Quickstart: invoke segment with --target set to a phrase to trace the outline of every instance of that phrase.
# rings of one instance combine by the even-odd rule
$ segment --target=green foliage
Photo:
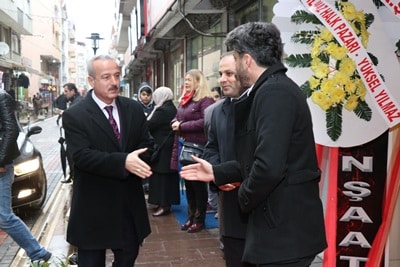
[[[51,261],[47,262],[30,262],[30,267],[64,267],[68,267],[68,259],[63,260],[59,258],[52,258]]]
[[[368,55],[374,65],[377,66],[379,62],[377,57],[375,56],[371,53],[367,52]]]
[[[380,1],[382,0],[372,0],[372,1],[376,6],[378,8],[382,6],[384,6],[384,4]]]
[[[295,67],[306,68],[311,66],[311,63],[312,59],[311,54],[307,54],[292,54],[285,58],[285,62],[291,67]]]
[[[372,111],[366,102],[360,100],[354,112],[357,116],[358,117],[366,121],[370,121],[372,116]]]
[[[294,33],[292,37],[291,36],[291,41],[295,43],[299,43],[311,45],[314,40],[315,35],[319,33],[319,31],[300,31],[295,33]]]
[[[366,28],[369,28],[372,24],[374,21],[374,15],[371,13],[366,13],[365,16],[365,20]]]
[[[326,111],[326,123],[327,133],[330,138],[334,141],[338,141],[336,140],[341,136],[342,130],[342,111],[343,107],[341,104],[337,104],[339,105],[333,106]]]
[[[291,17],[291,22],[292,22],[296,24],[310,23],[319,25],[323,25],[319,19],[314,15],[313,14],[303,10],[297,10]]]
[[[300,88],[305,96],[307,98],[311,97],[312,93],[312,90],[311,90],[309,81],[306,81],[305,83],[300,86]]]
[[[318,57],[323,63],[329,64],[330,60],[330,55],[328,54],[329,53],[323,52],[319,54]]]

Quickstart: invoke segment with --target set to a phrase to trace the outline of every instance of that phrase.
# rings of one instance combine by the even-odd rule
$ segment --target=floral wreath
[[[365,99],[367,91],[361,78],[356,68],[356,63],[348,55],[348,49],[340,44],[333,35],[322,23],[315,15],[303,10],[298,10],[291,17],[291,22],[298,24],[309,23],[316,25],[316,30],[302,30],[297,32],[292,35],[291,40],[295,43],[311,45],[311,53],[289,55],[285,60],[288,66],[293,67],[310,68],[313,73],[311,77],[303,84],[300,87],[304,94],[322,109],[326,115],[326,123],[327,133],[331,140],[335,141],[342,135],[342,116],[343,108],[350,112],[354,112],[357,117],[366,121],[370,121],[372,116],[372,112]],[[370,33],[367,30],[374,20],[373,14],[358,11],[353,4],[345,0],[335,1],[335,7],[349,23],[361,41],[362,45],[367,48]],[[378,59],[370,53],[368,54],[374,65],[378,65]]]

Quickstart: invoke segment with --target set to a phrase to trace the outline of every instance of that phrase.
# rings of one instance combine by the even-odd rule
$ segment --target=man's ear
[[[88,76],[87,81],[88,79],[88,81],[92,88],[93,86],[94,88],[94,78],[92,76]]]
[[[250,67],[253,61],[253,59],[250,55],[250,54],[245,53],[244,55],[243,53],[243,59],[246,66],[246,67]]]

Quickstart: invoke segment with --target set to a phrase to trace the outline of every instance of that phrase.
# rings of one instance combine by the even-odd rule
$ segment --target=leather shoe
[[[170,213],[170,208],[168,207],[159,207],[152,215],[155,217],[167,215]]]
[[[182,226],[181,224],[181,230],[183,231],[187,231],[192,224],[193,224],[193,220],[188,219]]]
[[[190,233],[195,233],[200,231],[204,229],[204,224],[202,223],[196,223],[192,224],[188,229],[187,232]]]

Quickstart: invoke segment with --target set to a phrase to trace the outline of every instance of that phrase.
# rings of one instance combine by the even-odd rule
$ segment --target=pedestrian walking
[[[119,96],[121,71],[117,61],[108,55],[97,55],[90,59],[87,66],[89,76],[88,80],[92,88],[83,100],[67,109],[63,114],[63,123],[66,137],[66,141],[74,159],[75,173],[70,214],[67,230],[67,241],[78,249],[78,263],[80,267],[98,267],[105,266],[106,249],[111,249],[114,255],[113,267],[129,267],[134,266],[142,241],[151,233],[148,217],[146,203],[142,187],[142,179],[150,177],[152,173],[149,165],[150,153],[146,150],[153,145],[147,127],[147,121],[140,104],[134,100]]]
[[[75,84],[73,83],[67,83],[63,86],[64,92],[63,96],[64,95],[66,99],[67,103],[66,105],[66,109],[80,102],[83,98],[79,93],[77,88]],[[69,176],[60,182],[63,183],[70,183],[73,181],[74,177],[74,163],[73,158],[71,152],[68,147],[68,144],[66,144],[66,153],[65,153],[69,167]],[[61,160],[65,162],[65,158]],[[61,115],[63,112],[65,111],[61,111]]]
[[[14,111],[14,100],[7,92],[0,88],[0,228],[4,231],[22,248],[23,248],[33,263],[47,262],[51,259],[52,254],[39,244],[35,237],[31,233],[23,221],[15,215],[11,207],[11,189],[14,178],[14,171],[13,160],[18,157],[20,153],[18,148],[17,141],[19,130]]]

